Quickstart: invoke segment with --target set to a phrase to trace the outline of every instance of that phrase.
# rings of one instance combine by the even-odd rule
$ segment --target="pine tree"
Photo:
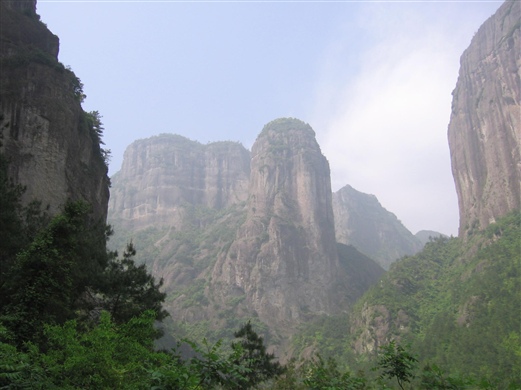
[[[266,348],[261,337],[254,331],[250,321],[249,321],[233,335],[239,340],[231,345],[234,350],[239,349],[241,353],[236,363],[245,367],[244,379],[238,384],[238,389],[248,389],[266,380],[282,374],[284,370],[278,361],[274,361],[275,357],[274,354],[267,353]]]

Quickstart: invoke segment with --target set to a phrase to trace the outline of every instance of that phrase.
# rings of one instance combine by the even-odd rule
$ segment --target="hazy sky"
[[[376,195],[383,206],[395,214],[414,233],[424,228],[456,235],[459,217],[446,134],[450,117],[451,95],[457,79],[460,56],[479,27],[502,3],[497,1],[374,1],[87,1],[38,0],[37,11],[51,31],[60,37],[60,61],[71,67],[82,81],[87,98],[83,105],[86,111],[98,110],[103,117],[106,145],[112,152],[110,175],[120,170],[124,149],[135,140],[166,132],[179,134],[203,143],[222,140],[240,141],[249,150],[265,123],[280,117],[296,117],[310,124],[317,134],[318,141],[331,166],[333,191],[349,184],[360,191]]]

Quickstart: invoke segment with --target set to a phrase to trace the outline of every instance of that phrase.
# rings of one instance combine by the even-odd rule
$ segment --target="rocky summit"
[[[448,132],[453,174],[459,201],[460,219],[459,236],[467,236],[474,231],[485,228],[489,224],[510,211],[521,208],[521,87],[520,75],[521,61],[521,3],[517,1],[506,1],[491,18],[483,24],[473,38],[468,48],[462,55],[459,77],[453,95],[452,112]]]
[[[335,241],[329,166],[316,141],[314,132],[309,125],[295,119],[279,119],[267,124],[252,147],[252,156],[248,206],[248,214],[227,254],[218,260],[212,274],[213,286],[220,284],[219,293],[237,291],[244,294],[247,305],[255,310],[262,321],[278,324],[280,328],[299,321],[304,313],[330,313],[334,306],[333,292],[339,267]]]
[[[127,149],[122,169],[113,178],[113,188],[109,211],[109,221],[115,228],[114,249],[121,249],[125,242],[132,240],[137,244],[140,258],[150,266],[156,276],[164,278],[164,287],[169,296],[166,305],[177,321],[219,328],[232,328],[240,318],[255,318],[269,327],[271,335],[286,336],[293,334],[297,325],[314,316],[344,311],[373,284],[378,280],[383,271],[380,266],[353,247],[338,246],[336,241],[329,164],[322,154],[311,126],[297,119],[281,118],[268,123],[260,133],[250,152],[237,143],[221,142],[204,145],[177,135],[166,134],[135,142]]]
[[[74,73],[58,62],[59,39],[49,31],[36,14],[36,1],[3,1],[0,5],[0,150],[9,162],[9,176],[13,182],[26,187],[23,198],[25,204],[35,200],[41,201],[44,206],[49,206],[50,213],[56,213],[68,199],[76,200],[81,199],[91,203],[95,217],[106,221],[109,193],[109,182],[105,157],[101,148],[99,136],[92,128],[91,117],[82,110],[81,103],[84,97],[81,83]]]
[[[381,205],[376,196],[359,192],[351,186],[347,185],[333,194],[333,208],[335,219],[336,240],[340,243],[353,246],[366,255],[378,262],[383,268],[388,269],[391,263],[404,256],[415,254],[423,248],[424,243],[410,232],[393,213],[389,212]],[[433,231],[433,237],[440,234]]]

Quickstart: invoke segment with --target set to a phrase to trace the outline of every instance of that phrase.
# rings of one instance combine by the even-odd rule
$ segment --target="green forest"
[[[331,357],[349,367],[368,371],[383,350],[396,341],[417,359],[416,369],[441,383],[437,385],[431,384],[424,388],[469,388],[520,389],[521,383],[521,213],[515,212],[504,217],[481,232],[474,232],[468,239],[452,238],[438,238],[427,244],[423,251],[414,256],[406,257],[394,263],[378,284],[369,290],[348,315],[322,318],[305,326],[292,341],[295,349],[302,350],[311,344],[325,357]],[[378,345],[378,324],[382,325],[383,312],[389,315],[387,335],[382,344]],[[370,312],[369,336],[362,334],[363,327],[355,320],[362,317]],[[375,348],[362,354],[354,352],[360,341]],[[413,381],[413,388],[421,388],[421,384]]]
[[[521,351],[520,328],[521,308],[520,261],[521,213],[513,213],[467,239],[441,238],[431,241],[420,254],[396,261],[379,284],[368,291],[350,314],[334,317],[321,317],[303,327],[291,341],[296,357],[283,365],[269,352],[250,321],[237,328],[232,339],[215,341],[181,339],[173,350],[158,350],[153,342],[161,335],[155,323],[168,315],[161,307],[166,295],[161,292],[162,280],[156,281],[148,272],[144,264],[136,265],[134,245],[130,242],[122,255],[105,249],[113,230],[103,222],[91,219],[89,205],[82,202],[68,202],[59,215],[51,217],[38,201],[22,207],[23,188],[10,182],[7,176],[7,161],[0,155],[0,262],[0,389],[7,389],[398,389],[521,389]],[[401,310],[409,314],[406,323],[391,322],[388,338],[370,353],[357,354],[354,347],[360,334],[353,319],[371,306],[385,306],[395,319]],[[300,353],[311,345],[314,353],[304,359]]]

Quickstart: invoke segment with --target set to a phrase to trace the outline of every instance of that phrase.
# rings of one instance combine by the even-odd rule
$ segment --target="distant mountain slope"
[[[422,242],[411,233],[398,219],[394,214],[383,208],[375,196],[360,192],[347,185],[333,194],[333,209],[335,217],[335,224],[336,240],[340,243],[354,246],[360,251],[376,261],[387,270],[392,262],[404,256],[414,254],[423,248]]]
[[[222,142],[204,145],[176,135],[162,135],[134,142],[126,151],[122,170],[113,176],[113,192],[110,203],[109,220],[116,232],[109,246],[121,250],[127,241],[133,240],[138,251],[138,258],[150,266],[155,276],[164,278],[164,287],[168,295],[166,306],[178,323],[184,323],[208,336],[225,337],[227,330],[237,328],[243,318],[255,319],[272,342],[278,337],[292,334],[298,325],[312,316],[345,311],[368,287],[379,279],[383,271],[374,261],[364,256],[353,248],[339,251],[335,238],[329,165],[322,153],[310,126],[297,119],[281,118],[268,123],[259,135],[250,154],[240,143]]]
[[[349,288],[353,289],[353,293],[357,294],[361,291],[366,291],[375,283],[375,279],[380,279],[385,273],[384,269],[375,261],[371,259],[359,251],[352,245],[345,245],[341,243],[337,243],[337,247],[340,264],[341,266],[348,275],[353,275],[349,282],[353,285]]]
[[[351,347],[359,353],[370,353],[394,339],[411,343],[421,360],[434,362],[448,372],[471,374],[477,377],[486,376],[498,384],[492,388],[506,388],[511,381],[521,387],[521,357],[519,353],[521,302],[521,214],[516,212],[489,226],[486,231],[474,234],[472,238],[465,241],[459,238],[441,238],[427,244],[424,250],[416,255],[396,262],[378,284],[369,290],[357,304],[351,316]]]
[[[427,230],[421,230],[415,234],[415,237],[424,245],[431,241],[433,239],[435,239],[441,237],[447,237],[447,236],[441,233],[435,231]]]
[[[246,200],[248,193],[250,166],[250,153],[241,144],[234,142],[216,142],[204,145],[181,136],[172,134],[161,135],[133,142],[126,150],[121,170],[114,175],[109,206],[109,220],[123,229],[135,231],[152,226],[156,227],[165,226],[181,228],[183,205],[202,206],[213,209],[222,209]]]

